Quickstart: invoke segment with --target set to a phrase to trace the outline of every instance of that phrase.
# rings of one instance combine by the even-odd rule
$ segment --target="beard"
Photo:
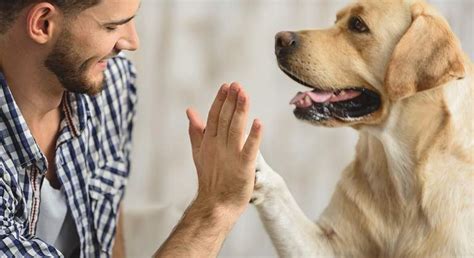
[[[66,29],[64,29],[58,39],[52,51],[46,59],[44,64],[48,70],[55,74],[57,78],[64,88],[65,89],[70,92],[82,94],[87,94],[91,96],[97,95],[99,93],[103,90],[105,77],[103,73],[99,79],[95,81],[88,78],[87,75],[88,70],[94,66],[95,64],[94,58],[90,58],[83,61],[84,57],[80,54],[80,50],[73,38],[71,33]]]

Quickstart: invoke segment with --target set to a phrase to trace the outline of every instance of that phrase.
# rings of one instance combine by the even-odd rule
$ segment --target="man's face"
[[[123,50],[136,50],[138,47],[138,39],[133,18],[138,9],[141,0],[102,0],[100,4],[81,12],[77,17],[71,18],[65,22],[59,37],[53,49],[45,61],[45,65],[49,70],[55,74],[65,89],[71,92],[93,95],[98,93],[102,90],[104,83],[104,72],[106,68],[108,59],[116,55]]]

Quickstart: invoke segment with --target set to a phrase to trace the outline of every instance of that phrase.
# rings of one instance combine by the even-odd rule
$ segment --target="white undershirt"
[[[52,245],[62,253],[66,257],[70,257],[77,248],[79,248],[80,244],[74,220],[71,213],[68,208],[63,187],[59,190],[53,188],[50,184],[49,180],[44,179],[41,189],[41,195],[40,210],[37,227],[36,236],[47,243]]]

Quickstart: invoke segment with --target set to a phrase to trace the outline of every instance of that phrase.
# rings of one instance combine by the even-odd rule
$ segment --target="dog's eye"
[[[349,29],[355,32],[360,33],[368,33],[369,31],[369,29],[362,19],[359,17],[354,16],[349,19],[349,24],[348,22]]]

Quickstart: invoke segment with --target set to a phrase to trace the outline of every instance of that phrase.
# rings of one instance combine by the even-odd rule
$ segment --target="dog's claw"
[[[284,182],[282,178],[267,164],[263,158],[263,156],[259,153],[256,163],[255,174],[255,178],[254,191],[252,196],[250,202],[251,203],[257,206],[263,203],[267,197],[269,193],[279,189],[284,186]]]

